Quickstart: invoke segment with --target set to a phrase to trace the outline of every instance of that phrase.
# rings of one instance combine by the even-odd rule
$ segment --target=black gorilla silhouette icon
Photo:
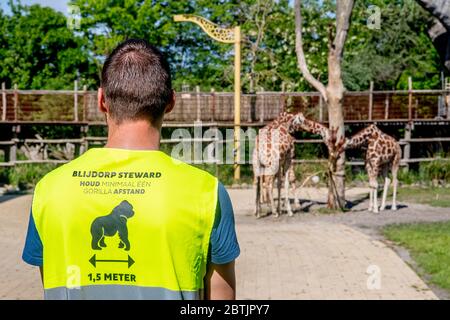
[[[118,233],[120,240],[119,248],[124,248],[124,250],[129,251],[130,249],[130,244],[128,237],[127,220],[134,215],[133,207],[128,201],[124,200],[119,205],[115,207],[109,215],[99,217],[94,220],[91,225],[91,229],[92,241],[91,245],[93,250],[100,250],[104,247],[106,247],[104,240],[105,236],[111,237]]]

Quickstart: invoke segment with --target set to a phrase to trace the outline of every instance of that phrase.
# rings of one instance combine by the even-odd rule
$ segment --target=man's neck
[[[153,126],[150,122],[143,120],[139,120],[135,121],[129,121],[117,124],[112,121],[108,121],[108,140],[105,148],[112,148],[136,150],[159,150],[161,133],[159,128]]]

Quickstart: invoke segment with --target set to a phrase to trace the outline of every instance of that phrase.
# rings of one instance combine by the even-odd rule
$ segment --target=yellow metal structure
[[[235,47],[235,62],[234,91],[234,178],[236,181],[240,179],[240,168],[239,164],[240,156],[240,109],[241,87],[240,77],[241,63],[241,36],[240,25],[233,28],[223,28],[202,17],[190,14],[174,15],[174,21],[179,22],[193,22],[200,26],[206,34],[218,42],[227,43],[234,43]]]

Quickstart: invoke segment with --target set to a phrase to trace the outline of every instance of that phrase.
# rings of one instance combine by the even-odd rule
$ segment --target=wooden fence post
[[[252,112],[254,108],[253,107],[253,95],[250,91],[249,95],[245,96],[242,97],[242,105],[244,108],[246,107],[248,111],[247,117],[247,121],[250,123],[253,121]]]
[[[373,96],[374,82],[372,81],[370,81],[369,102],[369,111],[368,120],[371,121],[373,120]]]
[[[280,98],[282,109],[281,107],[281,112],[287,111],[286,110],[286,85],[284,81],[282,83],[281,90],[281,94]]]
[[[197,110],[197,121],[200,121],[201,119],[201,109],[200,92],[200,87],[198,86],[196,86],[196,100],[197,106],[196,104]]]
[[[18,103],[19,97],[18,92],[18,88],[17,84],[14,84],[14,121],[17,121],[18,119]]]
[[[18,125],[12,127],[13,135],[13,140],[12,138],[13,144],[10,145],[9,150],[9,162],[13,165],[14,165],[17,159],[17,150],[18,134],[20,131],[20,126]]]
[[[211,88],[211,95],[212,99],[211,108],[211,122],[214,122],[215,118],[215,109],[216,105],[215,107],[216,102],[215,99],[216,101],[215,89],[213,88]]]
[[[74,82],[74,121],[77,122],[78,122],[78,82],[76,79]]]
[[[323,122],[323,98],[321,94],[319,94],[319,122]]]
[[[414,111],[414,119],[417,119],[419,115],[418,116],[419,103],[419,99],[416,98],[415,100]]]
[[[264,113],[265,106],[265,102],[264,95],[261,95],[261,98],[262,102],[260,104],[260,123],[263,123],[264,121],[265,111]],[[261,89],[260,87],[260,93],[264,92],[263,91],[262,87]]]
[[[385,101],[385,117],[383,118],[388,119],[389,119],[389,105],[390,107],[389,98],[389,94],[386,94]]]
[[[413,95],[412,78],[410,77],[408,77],[408,121],[411,122],[412,120],[412,111]]]
[[[82,141],[79,146],[78,154],[81,155],[87,151],[89,147],[89,143],[87,139],[88,132],[89,130],[89,126],[82,126],[80,129],[81,133],[81,137]],[[77,154],[76,151],[75,154]]]
[[[6,84],[3,82],[1,86],[2,92],[2,121],[6,121],[7,104],[6,89]]]
[[[448,92],[445,93],[445,98],[447,106],[447,119],[450,119],[450,78],[446,78],[445,81],[445,85],[444,89]]]
[[[404,135],[405,145],[403,155],[403,160],[405,160],[405,171],[407,172],[409,169],[409,164],[408,160],[410,159],[411,153],[411,144],[410,140],[412,136],[412,125],[413,124],[409,123],[405,126],[405,131]]]
[[[87,121],[87,87],[85,84],[83,87],[83,119],[81,120],[86,121]]]

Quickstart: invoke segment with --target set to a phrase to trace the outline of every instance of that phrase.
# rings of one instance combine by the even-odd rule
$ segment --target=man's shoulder
[[[175,168],[179,168],[180,172],[184,172],[186,174],[205,177],[206,178],[216,179],[214,175],[205,170],[188,163],[182,161],[177,159],[170,156],[168,156],[172,162]]]

